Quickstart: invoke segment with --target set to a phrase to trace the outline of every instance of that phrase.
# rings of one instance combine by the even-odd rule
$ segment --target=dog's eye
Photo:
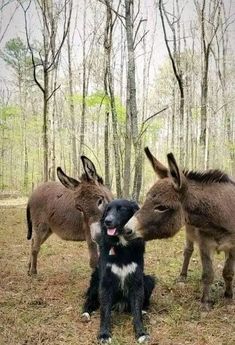
[[[157,212],[161,213],[165,212],[169,210],[169,208],[163,205],[159,205],[157,206],[153,209]]]

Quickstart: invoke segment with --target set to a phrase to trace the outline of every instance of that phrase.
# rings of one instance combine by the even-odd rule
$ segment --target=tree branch
[[[0,38],[0,44],[3,39],[9,27],[16,12],[19,7],[19,5],[15,7],[15,9],[12,14],[2,34]],[[8,5],[6,4],[0,9],[2,10],[4,6]]]
[[[47,103],[50,99],[54,94],[54,93],[62,86],[60,85],[56,87],[52,92],[47,99]]]
[[[36,73],[36,68],[37,66],[35,62],[35,59],[32,47],[30,43],[29,38],[27,22],[27,12],[31,4],[32,0],[30,0],[28,5],[25,9],[24,7],[20,0],[17,0],[19,3],[24,13],[25,28],[27,44],[31,54],[31,56],[33,67],[33,74],[34,80],[37,85],[43,93],[45,93],[45,89],[44,89],[39,81],[38,81]]]
[[[175,60],[174,59],[169,45],[167,37],[165,24],[163,14],[164,8],[162,2],[162,0],[159,0],[159,6],[160,14],[162,25],[164,36],[164,38],[169,56],[171,61],[173,70],[179,86],[181,97],[182,99],[184,95],[184,92],[182,82],[182,78],[179,72],[178,71]]]
[[[69,29],[71,19],[72,9],[72,1],[70,1],[69,15],[66,24],[66,19],[65,17],[64,25],[63,36],[60,44],[54,56],[53,57],[51,62],[47,68],[47,70],[51,70],[50,69],[55,62],[59,55],[63,45]],[[67,6],[67,2],[66,5],[64,6]]]
[[[112,12],[114,12],[121,22],[124,27],[126,28],[124,21],[123,23],[123,18],[125,21],[125,16],[121,15],[118,11],[113,9],[112,6],[109,5],[109,9],[110,8]],[[104,0],[97,0],[100,2],[106,6],[107,6],[106,3],[106,1]],[[119,2],[118,9],[120,4]]]
[[[148,33],[149,31],[150,30],[146,31],[136,44],[134,46],[134,51],[138,45],[144,38]]]
[[[146,119],[142,122],[140,131],[138,136],[137,141],[141,138],[148,128],[148,125],[145,129],[144,126],[144,125],[155,117],[163,112],[169,108],[168,104],[167,106],[164,107],[164,108],[157,112],[153,114]]]
[[[140,25],[144,22],[148,20],[146,19],[141,19],[138,24],[137,28],[135,32],[133,41],[135,45],[135,43],[136,37],[140,28]]]

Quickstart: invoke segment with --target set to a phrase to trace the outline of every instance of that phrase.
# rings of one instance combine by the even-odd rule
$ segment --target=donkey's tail
[[[26,211],[27,219],[28,232],[27,233],[27,238],[29,241],[32,237],[32,222],[30,212],[30,207],[28,203]]]

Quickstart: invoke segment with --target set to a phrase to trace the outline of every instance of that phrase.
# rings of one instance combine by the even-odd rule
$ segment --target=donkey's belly
[[[220,238],[215,238],[206,236],[202,238],[202,241],[207,244],[210,248],[219,252],[222,251],[227,252],[231,250],[232,248],[235,249],[235,236],[233,235],[226,235]]]
[[[233,247],[235,250],[235,236],[231,237],[226,237],[222,240],[221,241],[217,241],[216,246],[216,250],[219,251],[224,251],[226,252],[232,249]]]
[[[224,234],[213,233],[213,230],[208,231],[204,231],[200,230],[200,228],[193,227],[189,227],[188,229],[187,227],[187,232],[188,238],[192,241],[194,241],[200,243],[207,243],[207,245],[213,249],[219,251],[228,251],[232,249],[233,247],[235,250],[235,234],[228,233]]]
[[[55,227],[51,227],[52,232],[59,236],[61,239],[71,241],[84,241],[86,240],[84,231],[82,230],[84,229],[74,229]]]

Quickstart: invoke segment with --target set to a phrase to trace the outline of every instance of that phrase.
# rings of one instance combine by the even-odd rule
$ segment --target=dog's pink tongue
[[[107,232],[109,236],[114,236],[116,232],[116,228],[110,229],[112,228],[108,229],[107,228]]]

